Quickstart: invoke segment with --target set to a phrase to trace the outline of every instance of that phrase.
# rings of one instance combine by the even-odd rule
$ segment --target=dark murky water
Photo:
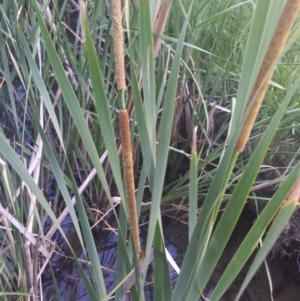
[[[81,278],[79,272],[73,259],[71,259],[72,255],[68,247],[60,233],[56,231],[56,235],[53,238],[57,243],[60,254],[56,254],[52,257],[51,266],[42,275],[44,300],[56,300],[55,286],[56,284],[52,278],[52,273],[53,273],[58,285],[59,294],[63,300],[89,300],[83,282],[79,279]],[[102,230],[101,233],[95,233],[95,240],[98,252],[99,252],[99,260],[103,266],[111,270],[104,271],[104,277],[108,288],[113,287],[114,276],[112,270],[115,259],[116,235],[112,235],[111,231]],[[84,259],[83,255],[83,251],[81,247],[76,233],[72,225],[72,221],[68,215],[63,222],[62,227],[66,234],[70,243],[79,259]],[[89,267],[86,263],[83,267],[87,275],[89,274]]]
[[[60,233],[56,231],[56,235],[53,239],[57,242],[60,254],[54,255],[51,261],[51,267],[49,266],[42,276],[43,290],[43,295],[45,300],[56,300],[55,284],[53,281],[52,276],[52,272],[58,283],[58,289],[62,300],[71,300],[86,301],[90,300],[88,296],[83,282],[78,271],[75,261],[71,259],[71,255],[68,247]],[[117,235],[108,228],[104,227],[93,231],[96,246],[99,256],[99,261],[103,269],[103,275],[108,293],[113,290],[115,283],[116,257]],[[67,216],[62,226],[79,259],[83,259],[83,251],[80,246],[77,235],[72,225],[71,218]],[[168,246],[169,251],[173,253],[174,259],[180,263],[183,257],[183,250],[170,242]],[[153,300],[153,290],[151,284],[151,274],[147,280],[150,284],[145,287],[146,300]],[[173,282],[175,283],[177,276],[176,272],[170,267]],[[107,221],[112,226],[116,225],[113,217]],[[84,266],[87,276],[89,272],[89,266]],[[180,239],[176,239],[175,242],[179,243]],[[144,227],[144,234],[146,234],[146,227]],[[174,232],[177,237],[179,238],[178,233]],[[130,300],[130,296],[125,300]],[[146,239],[143,236],[141,240]],[[181,238],[186,240],[186,237]],[[150,270],[153,268],[150,265]]]

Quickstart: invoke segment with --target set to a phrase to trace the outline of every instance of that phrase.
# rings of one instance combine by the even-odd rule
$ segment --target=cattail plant
[[[235,148],[236,152],[239,153],[243,151],[247,142],[263,100],[267,89],[274,72],[275,64],[276,61],[279,57],[282,51],[294,22],[300,7],[300,0],[287,0],[284,8],[274,33],[261,66],[248,100],[246,109],[251,106],[245,122]]]
[[[138,224],[135,193],[132,153],[128,112],[125,107],[124,93],[127,89],[126,86],[124,65],[123,46],[122,20],[120,0],[113,0],[112,4],[113,24],[113,34],[115,58],[115,65],[117,80],[117,89],[119,90],[120,104],[119,118],[120,124],[120,136],[122,147],[122,153],[123,173],[125,186],[126,200],[130,228],[135,246],[137,254],[141,252],[139,236]]]

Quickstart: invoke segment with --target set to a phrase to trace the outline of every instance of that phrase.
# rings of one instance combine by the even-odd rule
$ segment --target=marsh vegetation
[[[270,0],[246,1],[237,0],[185,1],[156,0],[118,1],[89,0],[15,1],[3,0],[0,4],[0,66],[1,104],[0,163],[1,169],[0,204],[0,300],[134,300],[197,301],[203,296],[212,301],[220,300],[240,272],[243,279],[231,300],[238,300],[282,233],[292,236],[293,231],[285,227],[297,206],[300,194],[299,166],[299,29],[297,15],[300,5],[298,0],[274,1]],[[245,206],[254,207],[255,217],[240,239],[225,267],[211,286],[220,259],[239,226]],[[181,236],[183,246],[178,259],[169,249],[171,232],[166,225],[166,216],[187,232]],[[266,276],[272,288],[272,279],[267,267]],[[296,251],[293,256],[296,263],[298,256]]]

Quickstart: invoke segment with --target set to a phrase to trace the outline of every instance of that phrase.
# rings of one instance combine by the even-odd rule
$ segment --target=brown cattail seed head
[[[141,250],[140,247],[139,235],[137,214],[135,192],[133,166],[132,154],[130,134],[129,119],[127,110],[119,110],[120,128],[120,135],[122,146],[122,154],[123,168],[125,188],[127,208],[130,228],[137,253],[139,254]]]
[[[113,0],[112,3],[113,28],[114,53],[115,57],[114,56],[115,65],[117,80],[117,89],[120,90],[125,90],[127,89],[125,79],[124,63],[123,44],[122,18],[121,11],[121,0]]]
[[[291,29],[300,7],[300,0],[287,0],[271,41],[267,51],[263,62],[256,79],[249,98],[246,105],[251,105],[251,107],[237,143],[235,150],[239,153],[243,151],[248,140],[256,118],[270,81],[274,72],[274,66],[282,51]]]

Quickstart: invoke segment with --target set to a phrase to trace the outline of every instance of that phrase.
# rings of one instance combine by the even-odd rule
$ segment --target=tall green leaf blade
[[[151,246],[153,241],[155,228],[157,221],[160,221],[160,204],[162,193],[167,162],[173,117],[174,105],[174,101],[177,88],[180,63],[181,56],[183,47],[183,43],[187,27],[188,21],[193,5],[193,1],[192,0],[187,17],[184,22],[180,36],[177,45],[171,69],[169,81],[167,87],[163,111],[160,126],[160,132],[157,156],[157,164],[155,167],[153,191],[152,192],[152,199],[148,234],[146,247],[145,262],[149,262]]]
[[[149,181],[151,187],[153,184],[153,177],[155,160],[154,157],[155,154],[151,151],[151,144],[146,122],[146,116],[143,105],[141,96],[138,88],[138,84],[133,64],[132,61],[130,65],[131,73],[131,82],[135,107],[136,117],[137,123],[140,142],[143,155],[143,158],[147,173]]]
[[[154,62],[153,45],[153,37],[151,19],[150,4],[150,0],[139,0],[139,31],[140,47],[141,67],[141,71],[143,83],[143,88],[144,102],[146,118],[146,123],[148,128],[148,132],[151,143],[151,151],[153,154],[153,158],[155,159],[154,155],[156,151],[156,118],[155,101],[156,97],[155,78]]]

